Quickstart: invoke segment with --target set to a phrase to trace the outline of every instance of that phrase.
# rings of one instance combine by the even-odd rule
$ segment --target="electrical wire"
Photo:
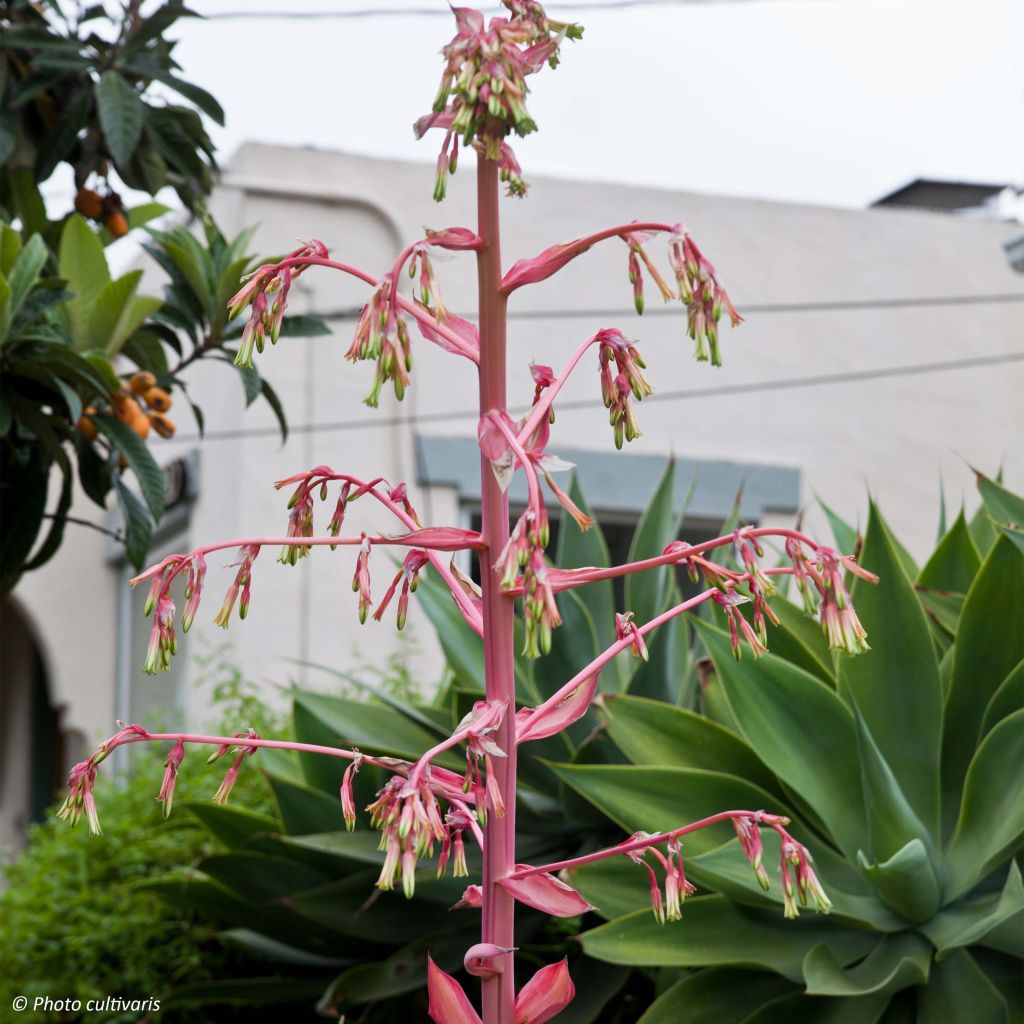
[[[446,4],[435,7],[369,7],[338,10],[311,10],[307,11],[285,10],[230,10],[203,14],[204,20],[351,20],[378,17],[450,17],[451,13]],[[558,3],[554,5],[556,15],[569,14],[576,12],[597,13],[606,10],[612,11],[625,9],[692,6],[698,3],[708,4],[719,0],[607,0],[601,3],[588,2],[580,3]],[[481,9],[483,14],[497,14],[503,12],[505,8],[493,5]]]
[[[868,370],[814,375],[700,388],[656,392],[645,399],[643,404],[660,402],[695,400],[733,395],[768,392],[918,375],[1024,362],[1024,351],[1020,351],[928,363],[876,368]],[[356,419],[314,424],[302,424],[289,427],[289,434],[325,433],[356,429],[360,430],[465,420],[475,422],[479,415],[479,409],[461,410],[419,414],[413,418],[389,417]],[[202,437],[198,434],[178,435],[176,441],[216,441],[279,435],[277,427],[208,431]],[[565,401],[557,403],[558,413],[598,407],[597,399]]]

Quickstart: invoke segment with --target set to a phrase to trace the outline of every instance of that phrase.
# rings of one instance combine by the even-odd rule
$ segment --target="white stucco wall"
[[[618,326],[639,339],[656,391],[696,391],[684,400],[643,402],[638,411],[644,435],[624,453],[716,459],[800,467],[805,504],[817,494],[848,519],[863,522],[870,492],[914,555],[924,555],[935,535],[940,477],[951,507],[976,504],[968,463],[993,472],[1001,464],[1010,483],[1024,485],[1024,364],[1014,364],[724,396],[714,394],[721,387],[952,360],[1024,349],[1024,305],[1008,303],[752,313],[741,329],[723,331],[724,368],[694,364],[680,307],[667,317],[650,285],[647,317],[633,315],[623,245],[609,241],[566,268],[557,278],[513,296],[510,377],[513,405],[522,408],[532,395],[527,366],[532,358],[558,367],[578,343],[602,326]],[[565,181],[536,180],[527,200],[505,202],[505,262],[630,218],[683,221],[721,272],[739,309],[767,304],[853,302],[1024,292],[1024,281],[1009,269],[1000,243],[1008,226],[913,212],[840,210]],[[191,518],[189,541],[284,532],[286,499],[272,489],[273,480],[317,464],[414,483],[413,435],[474,436],[474,414],[417,425],[417,418],[472,409],[476,399],[473,369],[417,339],[412,388],[401,405],[386,395],[375,412],[361,405],[373,370],[342,360],[355,321],[333,320],[333,338],[284,339],[258,362],[282,397],[293,427],[359,421],[345,430],[296,431],[285,446],[259,428],[274,426],[268,409],[243,410],[240,384],[221,366],[198,366],[190,378],[211,438],[199,444],[182,407],[178,438],[153,445],[161,459],[201,450],[200,493]],[[421,166],[328,153],[251,145],[237,154],[216,203],[226,230],[259,223],[253,249],[263,253],[292,249],[296,237],[319,236],[338,257],[383,272],[403,242],[420,236],[421,228],[473,223],[471,158],[464,161],[443,207],[431,202],[431,172]],[[228,641],[245,673],[268,683],[327,681],[284,660],[291,657],[346,667],[404,656],[424,687],[436,680],[441,666],[430,627],[414,607],[405,636],[397,640],[391,621],[357,626],[350,553],[320,551],[294,569],[274,565],[275,551],[265,550],[257,564],[250,617],[224,635],[209,624],[230,578],[226,558],[212,557],[205,608],[183,647],[183,658]],[[65,722],[92,736],[107,729],[114,714],[117,573],[105,563],[102,537],[76,532],[52,564],[19,585],[19,597],[43,636],[56,702],[66,704]],[[615,452],[599,394],[595,357],[588,357],[563,397],[593,404],[559,413],[551,447]],[[331,271],[310,271],[294,286],[291,310],[328,312],[359,306],[367,290]],[[471,256],[438,263],[450,308],[472,310],[475,273]],[[411,489],[425,520],[456,522],[460,511],[451,488]],[[352,508],[351,529],[389,529],[362,501]],[[375,595],[386,586],[385,558],[375,557]],[[187,708],[201,718],[205,698],[191,689]],[[813,505],[805,521],[813,533],[826,529]],[[650,253],[662,261],[664,246],[655,240]],[[241,438],[216,439],[223,431],[240,431]]]

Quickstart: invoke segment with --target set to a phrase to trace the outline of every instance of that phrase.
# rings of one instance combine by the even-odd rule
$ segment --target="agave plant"
[[[686,848],[688,877],[707,892],[686,902],[681,923],[662,928],[646,908],[647,889],[626,859],[576,868],[570,879],[609,921],[580,937],[586,954],[613,964],[685,969],[643,1016],[642,1023],[813,1021],[1007,1024],[1024,1018],[1021,971],[1024,954],[1024,891],[1017,854],[1024,839],[1024,708],[1024,500],[979,475],[984,508],[970,525],[960,514],[919,571],[893,537],[876,507],[871,507],[860,562],[886,579],[886,586],[852,590],[873,649],[859,659],[834,661],[816,631],[801,626],[796,608],[775,603],[788,637],[759,660],[733,660],[727,636],[710,621],[695,624],[714,669],[704,674],[709,716],[629,694],[604,698],[605,728],[629,764],[567,763],[551,767],[571,791],[584,797],[624,829],[670,828],[680,815],[699,817],[705,804],[781,807],[814,842],[808,843],[834,905],[830,916],[782,922],[779,886],[763,892],[726,831],[701,833]],[[779,862],[779,843],[765,842],[764,866]]]

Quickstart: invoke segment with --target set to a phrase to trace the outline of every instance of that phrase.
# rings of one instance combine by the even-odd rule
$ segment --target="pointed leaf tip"
[[[556,963],[546,966],[537,971],[521,990],[515,1002],[515,1024],[543,1024],[553,1018],[572,1002],[575,995],[575,988],[568,971],[567,961],[564,959]]]
[[[454,978],[445,972],[428,956],[428,1013],[434,1024],[482,1024],[481,1019],[472,1006],[461,986]]]

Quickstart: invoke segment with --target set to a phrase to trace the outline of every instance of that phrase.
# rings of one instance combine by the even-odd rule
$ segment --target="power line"
[[[306,11],[284,10],[234,10],[215,12],[204,15],[205,20],[348,20],[376,17],[451,17],[451,12],[447,5],[433,7],[369,7],[338,10],[312,10]],[[650,7],[679,7],[712,2],[716,0],[605,0],[605,2],[557,3],[556,15],[577,12],[598,13],[605,10],[617,10]],[[491,5],[482,9],[483,14],[497,14],[507,11],[504,7]]]
[[[643,404],[671,401],[680,401],[850,383],[887,378],[906,377],[932,373],[1024,362],[1024,351],[943,361],[801,377],[725,385],[715,387],[656,392],[644,400]],[[291,434],[324,433],[355,429],[367,429],[466,420],[475,421],[479,415],[479,409],[461,410],[419,414],[408,418],[391,416],[374,419],[347,420],[315,424],[306,424],[290,427]],[[278,428],[248,428],[207,432],[202,438],[198,434],[178,435],[178,441],[227,440],[279,435]],[[599,402],[590,399],[558,402],[557,412],[595,408]]]
[[[906,297],[771,303],[739,303],[743,314],[763,314],[844,311],[886,309],[1009,304],[1024,303],[1024,292],[942,296]],[[601,319],[623,316],[624,306],[614,308],[560,309],[509,310],[507,315],[510,320],[574,319],[583,318]],[[314,314],[325,320],[351,320],[359,316],[362,307],[348,307]],[[681,313],[678,304],[647,307],[643,317],[677,316]]]

